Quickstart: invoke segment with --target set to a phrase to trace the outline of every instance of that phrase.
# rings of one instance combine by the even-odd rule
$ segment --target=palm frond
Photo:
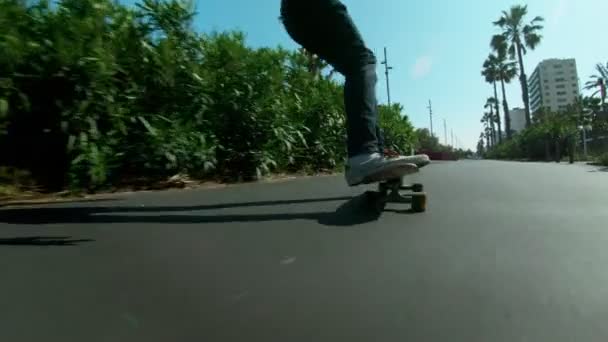
[[[605,66],[600,63],[599,62],[596,66],[596,69],[601,77],[602,78],[606,80],[607,78],[608,80],[608,61]]]
[[[500,55],[505,54],[508,48],[508,42],[507,37],[503,34],[497,34],[492,37],[490,45],[492,49],[498,53]]]
[[[608,63],[606,63],[605,67],[603,64],[599,63],[596,66],[597,74],[591,75],[589,81],[585,83],[585,89],[590,90],[598,88],[600,84],[600,82],[606,82],[608,79]],[[598,91],[593,95],[597,95],[598,92],[599,94],[599,89]]]
[[[507,24],[509,14],[504,11],[503,10],[502,15],[498,20],[493,22],[494,25],[500,27],[500,28],[504,28]]]
[[[518,73],[518,69],[517,64],[516,62],[505,62],[500,65],[500,78],[507,83],[509,83],[516,77]]]
[[[595,89],[598,87],[598,83],[599,79],[594,75],[595,76],[591,76],[591,80],[586,82],[584,88],[584,89],[589,90]]]
[[[496,60],[497,62],[497,58],[494,54],[489,54],[488,58],[484,61],[483,66],[483,68],[481,73],[485,78],[486,82],[491,83],[492,83],[498,80],[498,74],[497,65]]]
[[[544,22],[546,20],[543,17],[537,16],[531,21],[532,26],[533,25],[535,25],[540,22]]]
[[[511,7],[510,12],[510,16],[513,21],[513,22],[517,22],[521,23],[522,20],[524,16],[528,13],[527,6],[527,5],[516,5]]]
[[[541,40],[542,40],[542,36],[540,34],[534,33],[530,33],[528,34],[524,34],[525,46],[530,49],[533,50],[539,45]]]
[[[497,101],[497,99],[492,96],[490,97],[488,97],[486,101],[486,106],[489,105],[494,105]]]
[[[543,29],[544,27],[544,26],[536,24],[531,24],[524,26],[524,27],[522,31],[525,34],[530,34],[535,33]]]

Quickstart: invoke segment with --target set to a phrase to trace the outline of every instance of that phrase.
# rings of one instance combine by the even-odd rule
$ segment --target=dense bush
[[[603,153],[598,159],[599,164],[603,165],[604,166],[608,166],[608,153]]]
[[[582,137],[580,126],[584,125],[592,128],[592,131],[587,133],[589,137],[600,137],[606,134],[606,120],[599,109],[597,100],[592,98],[580,98],[577,102],[560,112],[552,112],[544,111],[535,114],[533,125],[513,136],[513,138],[488,149],[485,154],[485,158],[502,159],[558,160],[568,153],[573,157],[576,148],[580,148]]]
[[[133,176],[160,178],[179,173],[187,173],[196,177],[216,177],[224,179],[249,179],[269,172],[330,169],[340,166],[345,156],[345,122],[342,85],[322,70],[311,70],[310,57],[301,51],[288,51],[281,48],[249,48],[240,32],[197,33],[190,28],[194,13],[180,1],[143,0],[134,10],[110,0],[82,0],[40,1],[1,0],[0,5],[0,165],[28,169],[38,182],[57,189],[66,185],[91,188],[112,184]],[[381,108],[382,125],[389,143],[396,149],[408,152],[414,141],[413,128],[398,106]]]

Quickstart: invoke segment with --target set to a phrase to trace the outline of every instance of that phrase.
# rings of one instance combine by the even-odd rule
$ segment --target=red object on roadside
[[[449,152],[440,152],[428,150],[420,150],[415,153],[417,154],[424,154],[428,155],[431,160],[450,160],[454,161],[459,159],[458,158],[455,153]]]

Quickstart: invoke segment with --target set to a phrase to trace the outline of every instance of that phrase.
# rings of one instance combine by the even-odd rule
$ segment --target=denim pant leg
[[[345,77],[344,102],[347,118],[347,145],[349,157],[364,153],[379,152],[377,133],[378,125],[377,101],[375,92],[377,79],[376,70],[376,58],[371,50],[367,48],[359,32],[348,13],[346,6],[337,0],[282,0],[281,7],[281,16],[286,29],[291,38],[309,51],[317,55],[331,65]]]

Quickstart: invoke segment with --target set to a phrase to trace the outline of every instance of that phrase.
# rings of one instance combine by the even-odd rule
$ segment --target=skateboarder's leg
[[[363,154],[375,153],[379,151],[377,134],[377,105],[375,93],[375,88],[377,80],[376,71],[376,59],[372,51],[367,48],[359,32],[350,17],[345,6],[339,0],[283,0],[281,10],[283,22],[289,35],[307,50],[317,55],[330,64],[345,77],[345,96],[344,100],[347,118],[348,156],[352,157]]]
[[[366,181],[370,176],[379,173],[391,177],[400,177],[400,168],[411,164],[422,165],[428,161],[401,157],[388,159],[383,157],[379,150],[378,134],[379,128],[375,88],[377,80],[376,69],[376,58],[370,49],[366,47],[360,34],[351,19],[345,6],[339,0],[282,0],[281,9],[281,16],[286,29],[292,38],[306,49],[328,62],[339,72],[345,76],[345,106],[347,117],[348,154],[349,158],[346,168],[346,178],[349,185],[356,185]],[[393,169],[395,174],[391,175]]]

